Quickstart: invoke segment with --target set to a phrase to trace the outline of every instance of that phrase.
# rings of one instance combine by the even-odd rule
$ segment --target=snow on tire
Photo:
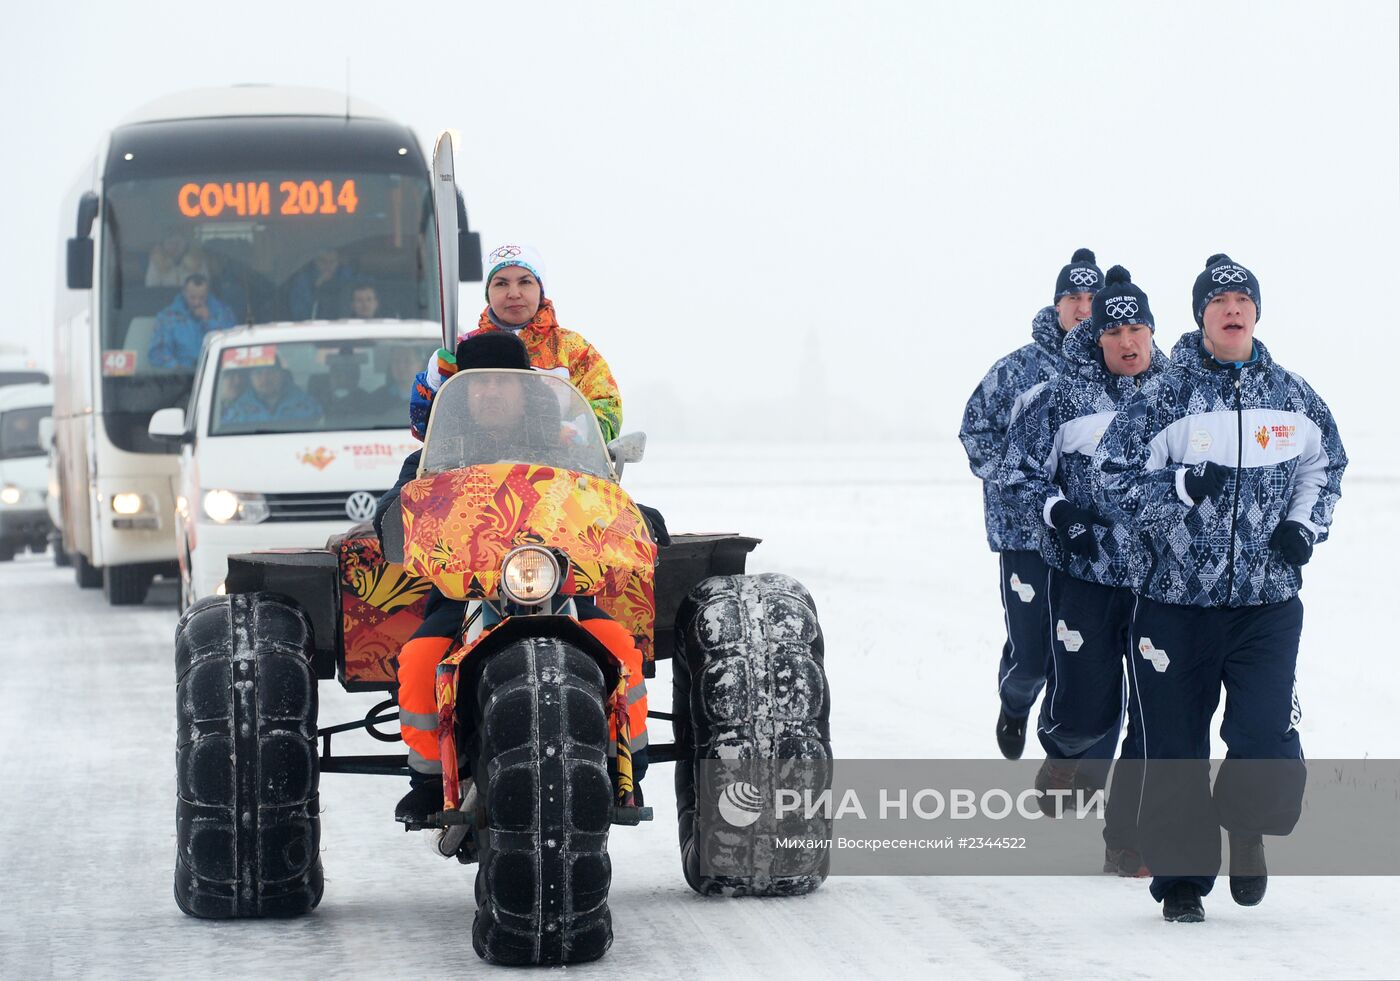
[[[485,833],[480,835],[473,943],[478,954],[489,962],[517,965],[552,965],[590,961],[602,956],[612,943],[611,917],[607,901],[611,875],[607,844],[612,814],[612,785],[607,766],[608,728],[605,712],[603,674],[591,657],[555,638],[523,638],[488,659],[477,687],[477,720],[473,772],[483,793]]]
[[[771,809],[761,805],[773,799],[777,784],[804,785],[818,792],[828,783],[831,754],[829,725],[830,697],[823,665],[823,640],[812,597],[796,579],[776,574],[712,577],[698,584],[681,604],[676,621],[677,652],[673,664],[673,723],[677,753],[675,780],[683,870],[690,886],[703,895],[801,895],[816,889],[826,877],[830,859],[828,849],[775,850],[774,837],[792,829],[787,818],[781,830]],[[697,807],[698,794],[711,806],[752,807],[752,827],[708,833]],[[724,783],[722,767],[705,767],[704,760],[752,761],[751,777],[743,783]],[[799,837],[824,837],[830,827],[819,818],[796,829]]]
[[[179,907],[189,915],[204,918],[290,917],[310,912],[319,902],[323,892],[316,741],[317,689],[311,665],[312,635],[306,616],[293,605],[266,594],[205,597],[188,608],[181,617],[176,632],[177,712],[177,853],[174,891]]]

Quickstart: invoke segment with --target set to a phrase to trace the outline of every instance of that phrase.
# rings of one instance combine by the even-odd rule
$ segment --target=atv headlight
[[[238,493],[220,489],[214,489],[206,492],[203,497],[203,511],[210,519],[221,524],[233,522],[256,523],[266,520],[269,515],[269,510],[263,495],[254,493]]]
[[[515,602],[526,605],[537,605],[549,599],[558,589],[560,582],[560,569],[554,557],[548,550],[538,546],[523,546],[507,553],[502,566],[501,588],[508,598]]]

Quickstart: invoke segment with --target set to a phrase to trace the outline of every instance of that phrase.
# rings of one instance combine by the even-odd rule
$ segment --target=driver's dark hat
[[[456,360],[459,371],[486,368],[496,368],[528,370],[532,367],[527,349],[523,341],[514,333],[502,330],[489,330],[474,333],[459,341],[456,351]]]

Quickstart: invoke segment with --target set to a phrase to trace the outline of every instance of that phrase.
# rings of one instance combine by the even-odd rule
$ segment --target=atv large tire
[[[323,893],[316,742],[317,688],[311,665],[312,635],[305,614],[285,601],[264,593],[208,597],[192,605],[180,619],[176,634],[177,712],[177,856],[174,887],[177,904],[187,914],[203,918],[292,917],[316,907]]]
[[[476,689],[477,719],[472,768],[483,803],[484,828],[478,831],[479,863],[473,941],[477,953],[488,962],[511,965],[553,965],[591,961],[603,956],[613,940],[608,899],[611,871],[607,848],[613,805],[607,753],[608,735],[602,671],[590,657],[563,641],[550,638],[522,638],[488,659]]]
[[[774,800],[774,789],[804,786],[818,793],[828,785],[830,760],[829,691],[823,665],[823,638],[811,595],[799,582],[781,574],[710,577],[696,586],[679,607],[676,625],[677,650],[673,663],[673,724],[677,756],[675,780],[683,871],[690,886],[701,895],[799,895],[813,891],[826,879],[830,850],[779,851],[772,845],[775,836],[820,837],[829,834],[829,825],[821,818],[796,825],[788,817],[780,829],[773,812],[762,803]],[[760,813],[752,825],[739,832],[714,820],[720,793],[738,789]],[[704,794],[709,810],[697,816],[697,794]]]

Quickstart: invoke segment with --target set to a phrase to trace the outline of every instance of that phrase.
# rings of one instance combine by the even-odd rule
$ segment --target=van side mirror
[[[614,439],[607,444],[607,450],[613,462],[615,471],[620,479],[626,463],[640,462],[644,456],[647,438],[645,432],[632,432]]]
[[[99,211],[100,201],[94,192],[88,191],[81,196],[78,205],[75,237],[67,239],[66,270],[67,287],[74,290],[91,288],[93,282],[94,250],[92,236],[92,228]]]
[[[193,434],[187,431],[184,410],[178,407],[169,407],[157,411],[152,416],[148,425],[148,435],[154,440],[165,442],[178,442],[182,444],[193,442]]]

